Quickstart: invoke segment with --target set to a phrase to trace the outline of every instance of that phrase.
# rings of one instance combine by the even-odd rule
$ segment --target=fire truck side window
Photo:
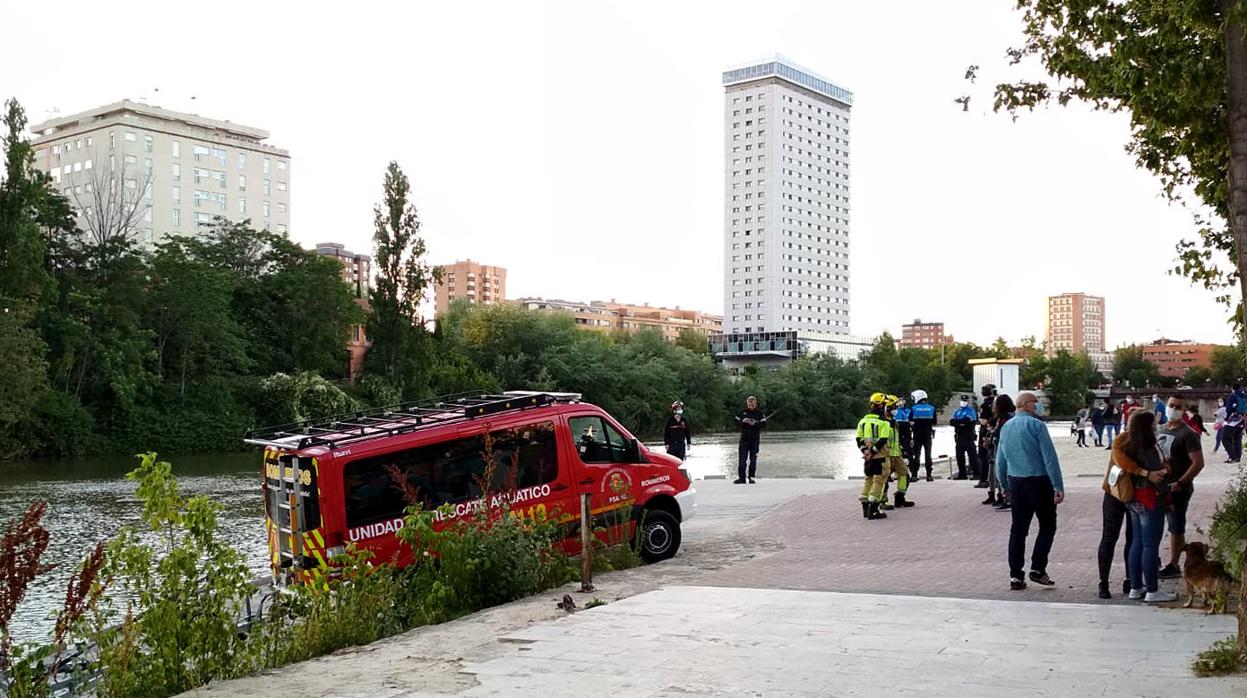
[[[418,499],[426,510],[448,503],[455,503],[481,497],[487,466],[485,439],[479,435],[405,450],[348,463],[343,470],[348,527],[402,517],[406,501],[393,476],[395,472],[406,479],[409,489],[418,492]],[[492,433],[493,472],[487,487],[493,493],[548,483],[557,479],[557,456],[553,423],[545,422]]]

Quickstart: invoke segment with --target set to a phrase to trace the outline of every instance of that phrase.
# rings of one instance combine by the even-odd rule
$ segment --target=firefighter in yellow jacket
[[[884,469],[885,491],[880,505],[885,508],[902,508],[913,507],[915,503],[906,499],[909,480],[909,469],[902,455],[902,448],[899,437],[899,432],[896,428],[892,415],[899,398],[893,395],[886,395],[884,400],[885,410],[885,417],[893,428],[894,438],[889,441],[889,455]],[[890,475],[895,476],[897,487],[894,497],[896,507],[887,507],[887,483]]]
[[[880,509],[885,479],[884,467],[887,462],[891,447],[891,442],[895,441],[893,429],[885,417],[885,396],[881,393],[874,393],[870,399],[870,410],[858,423],[856,433],[856,442],[863,456],[865,481],[860,498],[864,517],[871,520],[888,518]]]

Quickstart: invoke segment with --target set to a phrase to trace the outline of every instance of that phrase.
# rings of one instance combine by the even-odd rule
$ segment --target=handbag
[[[1114,498],[1123,503],[1127,503],[1135,500],[1135,489],[1132,477],[1119,466],[1110,461],[1105,481],[1108,486],[1109,492]]]

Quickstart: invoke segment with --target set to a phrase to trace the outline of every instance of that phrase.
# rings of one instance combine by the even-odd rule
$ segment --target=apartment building
[[[271,136],[267,130],[125,100],[67,116],[55,118],[32,126],[36,165],[47,173],[75,207],[80,228],[90,235],[104,238],[122,234],[149,245],[171,234],[192,235],[219,216],[234,221],[250,219],[255,227],[286,234],[290,219],[291,153],[264,142]]]
[[[902,325],[902,331],[899,346],[903,348],[907,347],[933,349],[954,343],[954,338],[950,335],[946,335],[944,323],[940,322],[923,322],[919,319],[915,319],[912,323]]]
[[[607,302],[596,301],[585,303],[536,298],[523,298],[516,301],[527,309],[548,312],[562,312],[572,315],[578,327],[582,329],[608,332],[618,330],[632,333],[647,329],[658,330],[667,341],[675,342],[684,330],[692,330],[703,336],[721,333],[723,317],[688,309],[656,307],[646,304],[638,305],[619,303],[614,300]]]
[[[1193,343],[1188,340],[1170,340],[1163,337],[1142,347],[1144,359],[1156,365],[1162,376],[1177,378],[1182,378],[1191,367],[1212,368],[1212,353],[1217,345]]]
[[[370,309],[371,256],[348,251],[343,244],[334,242],[317,243],[315,250],[317,254],[335,259],[342,264],[342,280],[351,288],[357,304],[366,314]],[[348,355],[346,373],[349,383],[355,383],[362,374],[364,360],[370,343],[365,326],[357,325],[353,330],[347,345]]]
[[[442,279],[435,288],[435,315],[440,315],[446,312],[453,301],[463,299],[475,304],[490,305],[503,302],[506,297],[506,269],[502,267],[485,265],[469,259],[442,266]]]

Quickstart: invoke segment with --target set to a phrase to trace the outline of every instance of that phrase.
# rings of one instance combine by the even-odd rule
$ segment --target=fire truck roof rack
[[[332,449],[344,445],[423,430],[444,424],[467,421],[496,414],[548,406],[560,402],[572,403],[581,401],[581,394],[532,391],[507,391],[500,394],[474,392],[445,396],[430,401],[410,403],[340,414],[328,417],[251,430],[247,432],[243,440],[249,444],[284,450],[298,450],[315,446],[326,446]]]

